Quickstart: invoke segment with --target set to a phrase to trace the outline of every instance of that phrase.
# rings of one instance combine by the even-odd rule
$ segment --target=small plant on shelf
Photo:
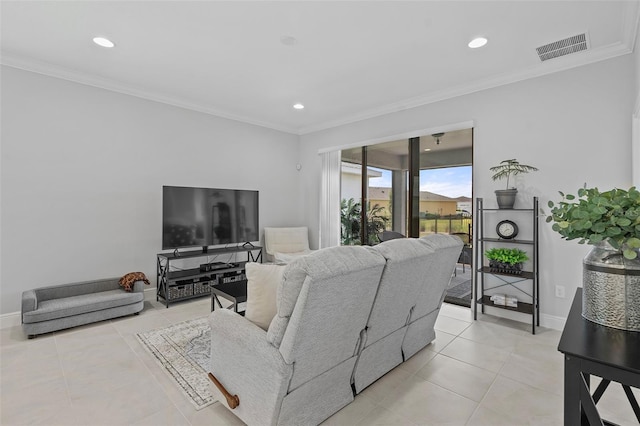
[[[489,266],[492,272],[497,272],[501,273],[514,274],[518,275],[522,273],[522,263],[530,259],[529,258],[526,252],[520,249],[498,248],[493,248],[485,251],[485,255],[489,261]]]
[[[492,176],[492,180],[496,181],[497,180],[506,179],[506,189],[510,189],[509,184],[510,177],[515,175],[528,173],[534,171],[539,170],[535,167],[519,163],[516,159],[510,159],[508,160],[504,160],[497,166],[491,167],[490,170],[495,173]]]
[[[496,181],[497,180],[506,179],[506,189],[495,190],[496,198],[498,205],[500,209],[510,209],[514,206],[517,190],[515,187],[510,187],[510,180],[511,176],[515,176],[520,174],[524,174],[538,170],[537,168],[529,165],[521,164],[515,159],[502,160],[499,165],[490,168],[489,170],[494,173],[492,176],[492,180]]]

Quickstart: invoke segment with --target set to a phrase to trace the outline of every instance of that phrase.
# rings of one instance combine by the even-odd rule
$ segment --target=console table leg
[[[633,409],[635,415],[639,423],[640,423],[640,407],[635,397],[635,396],[629,386],[625,385],[622,385],[626,395]]]
[[[579,360],[573,358],[565,355],[564,382],[564,425],[581,425],[581,409],[580,394],[581,374],[579,366]]]

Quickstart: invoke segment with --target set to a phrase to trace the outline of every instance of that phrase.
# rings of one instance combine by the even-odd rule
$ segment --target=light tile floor
[[[198,412],[138,341],[135,334],[208,314],[211,302],[205,298],[173,305],[168,309],[154,300],[145,302],[145,310],[138,316],[131,316],[40,336],[33,340],[27,340],[18,326],[0,330],[0,424],[5,425],[34,424],[57,425],[242,425],[240,421],[218,402]],[[560,332],[541,328],[535,336],[531,335],[527,324],[485,316],[474,322],[469,309],[445,304],[436,324],[436,341],[376,382],[356,397],[355,401],[327,420],[325,425],[562,425],[563,359],[557,348]],[[613,384],[598,405],[609,420],[625,425],[638,424],[620,386]]]

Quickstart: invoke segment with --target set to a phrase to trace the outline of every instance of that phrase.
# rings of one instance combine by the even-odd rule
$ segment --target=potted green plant
[[[495,190],[497,202],[500,209],[510,209],[514,206],[517,190],[515,187],[509,187],[509,181],[511,177],[519,174],[523,174],[538,170],[537,168],[529,165],[521,164],[515,159],[502,160],[499,165],[490,168],[490,171],[494,172],[491,179],[495,181],[507,178],[506,179],[506,189],[500,190]]]
[[[579,243],[593,245],[606,241],[621,255],[630,260],[637,258],[640,245],[640,191],[633,187],[627,191],[619,189],[601,192],[596,188],[581,188],[576,196],[559,192],[563,199],[557,204],[550,200],[548,205],[551,209],[551,213],[545,221],[553,223],[552,229],[568,240],[580,239]]]
[[[514,248],[492,248],[485,251],[485,255],[489,261],[489,266],[492,272],[512,274],[518,275],[522,273],[522,264],[529,259],[529,258],[526,252],[520,249]]]
[[[577,191],[577,196],[560,192],[562,199],[559,203],[548,202],[551,212],[546,222],[553,222],[552,229],[560,234],[564,240],[573,240],[578,239],[580,244],[594,245],[591,251],[583,260],[583,316],[596,323],[626,330],[640,331],[640,192],[634,186],[628,190],[616,189],[602,192],[596,188],[583,188]]]

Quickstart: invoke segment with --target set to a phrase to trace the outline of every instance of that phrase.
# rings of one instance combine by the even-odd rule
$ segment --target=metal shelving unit
[[[535,334],[535,327],[539,325],[539,244],[538,229],[539,214],[538,197],[533,197],[533,207],[529,209],[508,209],[484,208],[482,197],[476,199],[476,215],[477,219],[475,236],[476,258],[474,274],[475,289],[474,300],[474,319],[477,319],[478,305],[480,305],[481,312],[485,313],[485,306],[531,315],[532,334]],[[532,271],[523,271],[519,275],[496,272],[485,265],[485,245],[495,247],[503,244],[521,246],[525,247],[531,261]],[[504,219],[507,212],[511,218],[518,215],[523,216],[530,215],[532,222],[532,239],[507,239],[497,238],[492,230],[490,235],[485,229],[487,212],[494,213]],[[506,289],[513,290],[519,296],[523,295],[527,298],[526,302],[518,300],[518,307],[513,307],[495,304],[490,300],[491,294],[497,289]],[[495,278],[490,280],[489,276]]]

